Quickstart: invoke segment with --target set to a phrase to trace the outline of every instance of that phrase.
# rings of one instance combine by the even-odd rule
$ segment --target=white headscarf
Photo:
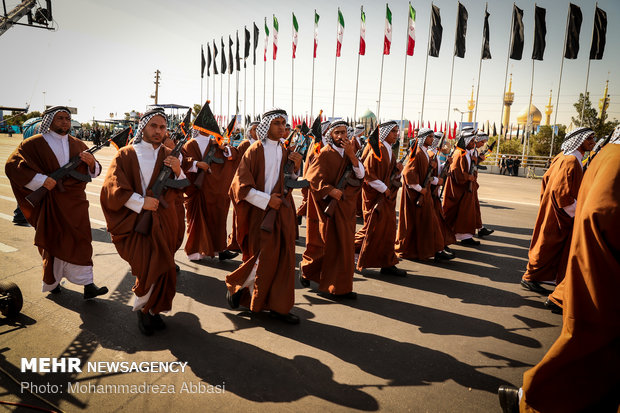
[[[165,113],[162,109],[155,109],[147,112],[140,118],[139,123],[134,136],[133,144],[137,144],[137,143],[141,142],[142,138],[143,130],[151,119],[155,116],[162,116],[166,122],[168,121],[167,117]],[[193,137],[193,131],[192,134]]]
[[[42,117],[41,125],[39,129],[39,133],[44,134],[48,133],[50,131],[50,127],[56,114],[60,112],[66,112],[69,116],[71,120],[71,114],[68,108],[63,106],[56,106],[51,108],[50,108],[43,112]]]
[[[261,121],[257,127],[257,131],[256,132],[258,137],[262,142],[269,136],[267,136],[271,123],[274,119],[281,118],[285,119],[285,122],[288,122],[288,118],[285,110],[277,108],[274,108],[264,113]]]
[[[397,127],[398,125],[396,121],[389,121],[379,125],[379,137],[381,142],[383,142],[394,127]]]
[[[438,149],[439,144],[444,135],[444,133],[442,132],[435,132],[433,141],[430,147],[431,151],[432,150]]]
[[[488,141],[489,137],[487,133],[483,131],[478,131],[480,132],[477,132],[475,140],[477,142]]]
[[[421,128],[418,130],[417,139],[417,145],[419,146],[423,146],[424,144],[425,138],[434,133],[432,129],[428,128]]]
[[[580,147],[583,142],[590,136],[594,134],[594,131],[590,128],[584,127],[580,127],[573,130],[566,135],[561,147],[562,151],[566,155],[571,153]]]
[[[609,143],[616,144],[620,144],[620,125],[618,125],[614,130],[610,139]]]

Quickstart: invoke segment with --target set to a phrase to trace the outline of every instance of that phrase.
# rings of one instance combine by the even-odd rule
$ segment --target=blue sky
[[[200,102],[200,46],[220,37],[239,33],[243,43],[243,27],[256,22],[260,29],[257,67],[252,66],[250,57],[246,74],[247,93],[244,100],[244,70],[239,75],[241,112],[253,112],[253,72],[256,77],[256,112],[263,112],[263,78],[266,65],[266,108],[271,108],[273,65],[270,38],[267,65],[263,63],[264,17],[272,29],[272,13],[279,19],[279,49],[275,67],[275,106],[291,109],[291,63],[292,11],[299,21],[299,40],[295,62],[294,107],[296,115],[305,115],[310,109],[314,9],[320,14],[318,55],[315,64],[314,109],[331,115],[338,5],[346,18],[342,54],[337,63],[335,116],[353,117],[361,5],[366,13],[366,55],[361,57],[357,115],[368,109],[376,112],[385,20],[385,3],[374,1],[232,1],[226,2],[188,0],[80,1],[54,0],[53,12],[58,30],[54,32],[17,26],[0,37],[4,63],[0,80],[0,105],[15,106],[30,104],[32,110],[40,110],[46,104],[62,104],[78,107],[77,120],[104,119],[114,112],[118,118],[131,109],[142,110],[152,102],[154,71],[161,70],[160,102],[190,105]],[[448,109],[448,99],[457,3],[452,0],[438,0],[444,31],[439,58],[429,57],[424,118],[431,121],[460,120],[453,108],[466,109],[466,102],[477,79],[485,1],[463,0],[469,14],[465,59],[455,58],[452,102]],[[478,119],[499,122],[509,37],[512,1],[489,0],[491,60],[483,61],[478,112]],[[568,3],[562,0],[541,0],[536,4],[547,9],[547,45],[543,62],[535,62],[533,103],[543,112],[552,88],[555,106]],[[385,56],[381,105],[381,118],[400,118],[406,43],[408,1],[389,1],[393,17],[392,54]],[[607,46],[602,60],[591,62],[588,91],[596,105],[602,96],[606,78],[610,80],[610,118],[620,118],[620,101],[613,96],[620,83],[618,55],[613,53],[620,35],[620,1],[602,0],[598,4],[608,15]],[[594,1],[577,2],[583,13],[579,59],[565,60],[557,122],[568,124],[575,113],[572,105],[584,89],[593,22]],[[415,54],[407,60],[405,118],[417,119],[420,113],[429,25],[430,0],[412,2],[417,13]],[[515,96],[511,119],[528,104],[532,66],[534,1],[518,1],[516,5],[524,10],[525,37],[524,60],[509,62]],[[220,112],[220,81],[223,80],[223,115],[228,114],[228,75],[216,77],[215,111]],[[209,81],[209,98],[213,98],[213,78],[205,77],[203,96],[206,100]],[[236,72],[230,78],[230,108],[234,108]],[[18,0],[6,0],[9,8],[18,4]]]

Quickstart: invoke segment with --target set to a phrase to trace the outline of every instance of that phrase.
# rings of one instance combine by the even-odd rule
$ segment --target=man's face
[[[70,115],[66,112],[62,111],[57,113],[54,117],[50,126],[50,130],[60,135],[65,135],[69,132],[71,125],[71,120]]]
[[[435,135],[431,134],[425,138],[424,145],[422,146],[428,146],[432,145],[433,140]]]
[[[164,141],[167,131],[167,121],[161,116],[157,115],[151,118],[143,130],[143,138],[145,142],[150,143],[154,145],[159,145]]]
[[[252,126],[249,131],[249,133],[251,137],[253,140],[257,140],[258,138],[256,133],[257,127],[257,125],[252,125]]]
[[[581,147],[584,151],[585,152],[591,151],[594,147],[596,143],[594,134],[592,134],[582,143]]]
[[[389,145],[393,145],[396,141],[398,137],[399,133],[399,129],[398,126],[395,126],[388,134],[385,140]]]
[[[279,117],[272,120],[267,134],[269,139],[276,141],[286,137],[286,121],[283,117]]]
[[[331,133],[331,136],[333,141],[336,146],[342,148],[347,138],[347,130],[346,126],[342,125],[344,126],[339,126],[333,129]]]
[[[472,139],[466,147],[466,149],[470,150],[474,148],[476,144],[474,140]]]
[[[477,141],[475,145],[477,147],[475,148],[479,148],[483,146],[485,146],[483,145],[487,142],[485,141]]]

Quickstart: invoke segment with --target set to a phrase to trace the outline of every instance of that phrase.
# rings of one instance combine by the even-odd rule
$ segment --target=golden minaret
[[[545,125],[550,125],[550,118],[553,111],[553,105],[551,104],[552,96],[552,90],[550,90],[549,102],[547,106],[544,108],[546,108],[545,112],[546,118]]]
[[[474,91],[474,85],[472,85],[472,90],[470,99],[468,102],[468,106],[467,106],[469,111],[468,116],[468,122],[472,122],[473,118],[473,112],[476,105],[476,103],[473,97]]]
[[[509,128],[510,112],[510,107],[514,101],[514,92],[513,94],[511,90],[512,82],[512,74],[510,74],[510,79],[509,88],[504,97],[504,113],[503,124],[505,129]]]
[[[600,111],[599,114],[599,118],[602,119],[609,105],[608,84],[609,80],[607,80],[603,96],[604,97],[599,100],[599,107]]]

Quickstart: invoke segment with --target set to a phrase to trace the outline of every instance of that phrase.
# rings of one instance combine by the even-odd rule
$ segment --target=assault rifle
[[[428,166],[426,175],[421,188],[425,189],[428,187],[432,178],[433,169],[434,169],[431,164],[433,159],[434,160],[438,159],[437,158],[437,154],[431,159],[429,159],[429,164]],[[418,192],[416,200],[416,204],[419,208],[422,204],[422,194]],[[443,143],[445,138],[445,135],[443,135],[438,145],[438,151],[443,147]]]
[[[158,199],[160,203],[164,208],[168,208],[168,203],[164,200],[164,196],[168,188],[181,189],[189,185],[189,181],[186,179],[177,180],[172,177],[173,172],[170,166],[163,165],[151,189],[154,198]],[[191,108],[185,116],[184,121],[177,125],[171,137],[176,143],[170,155],[171,156],[178,157],[184,144],[186,143],[189,132],[189,127],[191,116]],[[148,235],[151,229],[152,223],[152,210],[145,210],[136,225],[135,231],[144,235]]]
[[[478,158],[483,156],[488,152],[493,150],[494,145],[498,142],[499,138],[490,145],[483,151],[478,155]],[[469,174],[472,175],[476,172],[477,162],[474,162],[472,158],[470,167]],[[468,192],[472,192],[473,188],[473,181],[469,181],[468,184],[468,189],[467,187]]]
[[[65,192],[62,180],[67,177],[71,177],[79,181],[86,182],[91,182],[91,177],[87,174],[82,174],[74,170],[83,162],[78,154],[70,159],[67,163],[48,175],[48,176],[56,181],[56,187],[61,192]],[[111,138],[104,142],[94,146],[85,151],[92,154],[101,149],[109,142],[113,142],[118,146],[125,146],[129,134],[130,128],[125,128],[125,129],[115,134]],[[26,199],[33,207],[40,203],[42,199],[46,196],[49,190],[43,186],[42,186],[26,196]]]
[[[350,161],[346,167],[335,188],[342,191],[347,185],[356,187],[361,185],[361,181],[358,179],[352,176],[353,172],[353,165]],[[332,198],[327,206],[324,210],[324,212],[328,217],[332,217],[335,211],[337,204],[338,200]],[[355,156],[358,158],[358,163],[363,150],[362,146],[357,152]],[[345,198],[343,194],[341,199]]]

